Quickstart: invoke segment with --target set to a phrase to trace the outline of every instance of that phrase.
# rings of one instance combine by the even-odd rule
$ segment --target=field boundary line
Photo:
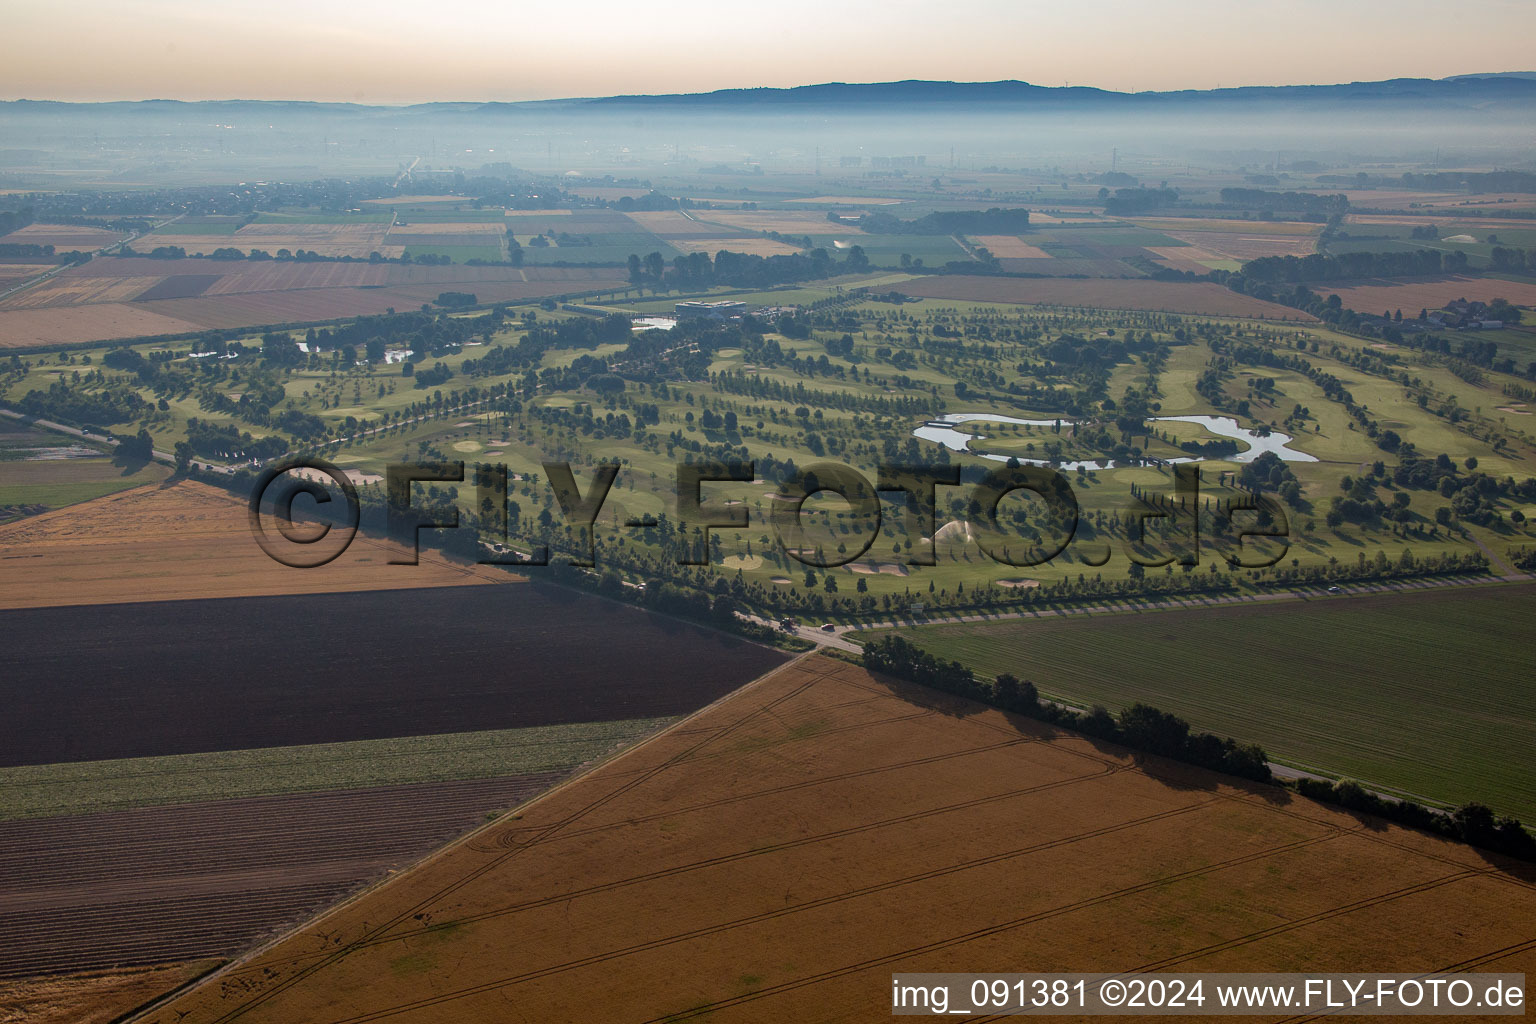
[[[773,668],[664,728],[651,737],[599,761],[542,794],[471,830],[392,874],[378,880],[302,923],[208,975],[204,982],[237,972],[263,953],[350,907],[362,898],[420,869],[428,862],[450,851],[467,845],[470,840],[500,824],[512,813],[526,811],[588,776],[599,767],[619,758],[632,754],[718,706],[731,697],[757,687],[773,676],[797,666],[813,654],[814,649]],[[368,937],[364,935],[278,983],[249,1003],[235,1007],[217,1017],[217,1021],[232,1020],[266,1001],[317,969],[339,958]],[[494,858],[375,929],[376,934],[407,919],[410,911],[438,899],[519,853],[515,848]],[[665,762],[654,770],[590,805],[574,816],[550,826],[553,831],[596,806],[629,789],[667,767],[671,762]],[[790,691],[780,701],[797,694],[825,676],[825,673]],[[688,750],[709,742],[722,734],[722,730],[715,730]],[[728,732],[764,709],[758,708],[724,730]],[[159,1006],[158,1002],[130,1019],[135,1021]]]

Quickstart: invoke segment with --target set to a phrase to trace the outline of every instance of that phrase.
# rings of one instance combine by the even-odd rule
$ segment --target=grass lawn
[[[45,461],[0,461],[0,506],[37,505],[57,508],[89,500],[130,488],[158,482],[170,476],[171,468],[155,463],[127,467],[115,464],[104,457]]]
[[[1278,761],[1359,779],[1374,786],[1449,803],[1477,800],[1528,821],[1536,819],[1536,769],[1529,756],[1536,743],[1536,650],[1515,638],[1526,637],[1536,608],[1536,587],[1513,585],[1425,594],[1349,598],[1177,611],[1029,619],[909,628],[898,631],[937,655],[960,660],[988,676],[1007,671],[1033,680],[1042,692],[1077,704],[1102,703],[1114,710],[1140,700],[1186,717],[1194,727],[1261,744]]]

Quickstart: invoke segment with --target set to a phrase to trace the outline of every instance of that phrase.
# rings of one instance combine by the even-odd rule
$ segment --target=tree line
[[[1257,781],[1270,781],[1272,777],[1264,750],[1255,744],[1242,744],[1207,733],[1193,733],[1187,721],[1146,704],[1135,703],[1114,717],[1101,705],[1084,712],[1041,700],[1033,682],[1005,673],[988,685],[960,662],[940,659],[895,633],[866,644],[861,658],[865,668],[883,673],[1140,750]]]
[[[1223,188],[1220,193],[1222,203],[1228,205],[1326,217],[1346,212],[1350,205],[1347,197],[1341,194],[1323,195],[1304,192],[1276,192],[1263,189],[1239,188]]]
[[[1033,683],[1004,672],[988,685],[960,662],[940,659],[900,636],[892,635],[867,643],[861,659],[866,668],[1143,751],[1259,782],[1274,782],[1263,747],[1192,730],[1188,721],[1149,705],[1135,702],[1115,716],[1101,705],[1082,712],[1041,700]],[[1536,840],[1517,818],[1496,815],[1487,805],[1469,802],[1447,815],[1410,800],[1391,799],[1372,793],[1350,780],[1331,781],[1303,777],[1293,783],[1299,795],[1387,818],[1405,825],[1526,860],[1536,860]]]
[[[1356,278],[1419,276],[1446,273],[1464,273],[1469,269],[1467,255],[1462,252],[1443,253],[1432,249],[1394,252],[1359,252],[1263,257],[1245,262],[1237,274],[1227,276],[1225,282],[1231,288],[1235,279],[1272,284],[1346,280]]]

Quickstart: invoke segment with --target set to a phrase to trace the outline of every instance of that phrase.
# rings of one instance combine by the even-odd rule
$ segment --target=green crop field
[[[1536,816],[1536,687],[1536,651],[1526,641],[1536,608],[1536,587],[1514,584],[1389,596],[1350,596],[1174,611],[1031,618],[906,628],[896,631],[938,656],[956,659],[989,676],[1007,672],[1032,680],[1043,694],[1076,704],[1101,703],[1115,710],[1140,700],[1184,717],[1195,727],[1263,745],[1274,760],[1445,803],[1480,801],[1529,821]]]
[[[495,245],[484,246],[420,245],[407,245],[405,252],[408,257],[414,259],[424,255],[446,256],[456,263],[465,263],[472,259],[487,261],[496,261],[503,258],[500,248]]]
[[[169,468],[155,463],[114,463],[107,448],[78,442],[76,438],[33,427],[25,427],[7,419],[0,421],[0,522],[23,509],[33,513],[40,507],[51,509],[97,498],[132,487],[158,482],[169,476]]]
[[[660,718],[576,724],[88,762],[0,768],[0,820],[91,813],[157,805],[328,790],[484,778],[571,769],[609,753],[671,723],[674,719]]]

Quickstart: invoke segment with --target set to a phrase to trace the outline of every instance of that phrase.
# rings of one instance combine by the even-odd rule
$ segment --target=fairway
[[[987,675],[1009,672],[1033,681],[1044,694],[1078,704],[1102,703],[1115,710],[1140,700],[1184,717],[1196,728],[1263,745],[1273,759],[1448,803],[1479,801],[1526,820],[1536,815],[1536,772],[1529,759],[1536,742],[1536,651],[1514,639],[1527,636],[1536,607],[1536,587],[1517,585],[1428,594],[1349,598],[1177,611],[1026,619],[898,630],[939,657],[957,659]]]

